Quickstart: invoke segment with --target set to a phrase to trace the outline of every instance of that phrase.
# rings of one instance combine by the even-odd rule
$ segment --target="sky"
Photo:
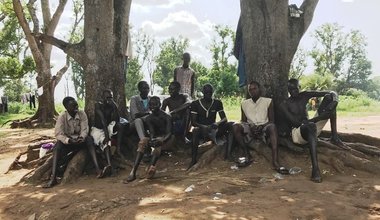
[[[227,25],[235,31],[240,12],[240,0],[133,0],[131,8],[130,19],[130,23],[136,30],[141,28],[147,33],[155,37],[158,42],[173,37],[182,36],[189,39],[190,43],[188,50],[192,55],[192,58],[200,61],[207,65],[211,59],[208,48],[214,36],[213,29],[214,25]],[[311,36],[315,29],[325,23],[337,23],[344,27],[344,31],[359,30],[366,38],[368,44],[367,49],[369,59],[372,63],[373,71],[374,75],[380,75],[380,29],[377,23],[380,19],[380,0],[320,0],[317,6],[312,23],[300,43],[300,47],[307,49],[312,49],[314,42]],[[67,35],[72,17],[72,13],[65,13],[60,26],[55,35],[56,37],[64,39]],[[53,58],[53,63],[55,71],[59,69],[64,60],[64,55],[57,50],[55,50]],[[60,101],[64,97],[65,85],[68,82],[63,79],[58,85],[56,91],[56,101]],[[69,95],[73,96],[74,91],[72,87],[72,83],[69,83]],[[290,0],[290,3],[300,4],[303,0]],[[70,9],[71,5],[67,4],[67,9]],[[312,62],[307,70],[312,68]]]

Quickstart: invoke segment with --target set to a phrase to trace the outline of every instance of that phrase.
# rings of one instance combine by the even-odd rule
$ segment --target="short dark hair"
[[[171,86],[169,85],[174,85],[175,87],[180,89],[181,88],[181,84],[177,81],[173,81],[168,85]]]
[[[188,56],[190,59],[191,57],[190,53],[186,52],[183,53],[183,58],[186,56]]]
[[[69,102],[74,100],[75,102],[75,99],[73,97],[69,96],[68,96],[64,98],[62,102],[63,105],[66,109],[67,107],[67,106]]]
[[[251,85],[255,85],[260,88],[261,87],[260,83],[254,80],[253,80],[248,84]]]
[[[114,94],[113,93],[111,89],[107,89],[103,90],[102,96],[103,95],[106,93]]]
[[[207,87],[212,88],[210,89],[214,90],[213,86],[209,83],[208,83],[204,85],[203,88],[204,89]]]
[[[288,80],[288,85],[290,83],[291,84],[295,84],[299,85],[299,80],[294,78],[292,78]]]
[[[144,84],[148,84],[147,85],[149,84],[145,81],[140,81],[137,85],[138,90],[140,90]]]
[[[150,99],[150,101],[159,101],[157,102],[161,103],[161,101],[159,97],[157,96],[152,96]]]

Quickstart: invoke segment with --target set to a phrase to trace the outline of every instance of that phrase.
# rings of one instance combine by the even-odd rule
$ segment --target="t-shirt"
[[[140,95],[134,95],[136,96],[132,96],[130,102],[130,121],[134,121],[135,119],[135,114],[138,113],[148,113],[150,110],[148,106],[149,105],[145,105],[144,102],[148,103],[150,98],[148,95],[148,99],[145,99],[146,101],[143,100]]]
[[[223,111],[223,105],[221,101],[213,99],[209,109],[206,109],[202,104],[200,100],[193,101],[191,104],[191,114],[196,114],[197,116],[197,122],[201,124],[208,125],[215,123],[216,119],[216,114],[219,112]]]
[[[75,139],[79,137],[86,138],[88,134],[89,129],[87,116],[83,110],[78,110],[77,114],[73,118],[66,110],[62,113],[61,113],[56,122],[55,127],[55,135],[57,139],[58,140],[65,144],[68,144],[69,139],[71,138]]]
[[[175,69],[176,74],[176,78],[175,81],[179,82],[181,86],[180,91],[180,93],[185,93],[189,95],[189,96],[193,96],[191,89],[192,87],[192,80],[195,73],[194,74],[194,70],[189,67],[190,68],[185,68],[181,66]]]
[[[269,121],[268,116],[268,109],[270,105],[272,100],[269,98],[261,97],[255,102],[251,99],[247,99],[242,102],[241,106],[243,111],[247,118],[247,123],[252,123],[256,125],[261,125],[266,123]]]

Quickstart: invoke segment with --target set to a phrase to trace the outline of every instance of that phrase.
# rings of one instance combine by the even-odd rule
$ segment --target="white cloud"
[[[201,22],[192,14],[187,11],[178,11],[180,12],[171,13],[165,18],[161,21],[157,23],[150,21],[144,21],[141,26],[147,33],[153,34],[157,36],[164,37],[168,37],[181,35],[190,39],[196,38],[200,38],[205,36],[209,36],[211,31],[214,24],[208,20]]]
[[[176,37],[181,36],[185,38],[189,39],[189,46],[188,50],[196,60],[198,60],[207,65],[211,57],[204,57],[208,52],[205,53],[214,35],[213,27],[215,24],[208,20],[200,21],[192,14],[187,11],[180,11],[178,12],[170,13],[162,20],[158,22],[148,21],[144,21],[141,26],[144,31],[154,37],[159,43],[171,37]]]
[[[178,5],[184,5],[188,3],[191,3],[191,0],[137,0],[132,2],[132,8],[138,12],[142,12],[147,13],[151,12],[155,7],[159,9],[168,9],[173,8]]]

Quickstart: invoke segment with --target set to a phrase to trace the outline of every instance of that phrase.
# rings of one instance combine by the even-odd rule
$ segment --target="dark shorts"
[[[178,120],[173,121],[172,134],[177,135],[183,135],[185,131],[186,124],[185,124],[184,120],[180,119]]]

